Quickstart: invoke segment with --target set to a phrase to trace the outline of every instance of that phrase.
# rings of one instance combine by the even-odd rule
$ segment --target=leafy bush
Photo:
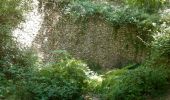
[[[105,99],[110,100],[139,100],[143,99],[145,100],[147,96],[152,96],[156,94],[157,93],[159,93],[164,90],[167,85],[167,74],[165,70],[166,69],[154,69],[146,67],[140,67],[133,70],[118,70],[118,72],[116,71],[109,75],[103,83],[103,86],[105,86],[104,90],[102,90],[103,94],[102,94]]]
[[[26,91],[26,82],[32,77],[33,77],[35,71],[33,70],[37,69],[34,67],[38,65],[36,63],[37,61],[36,56],[34,56],[31,52],[25,51],[24,52],[18,51],[16,55],[18,55],[13,57],[15,58],[11,59],[7,58],[6,60],[1,60],[0,65],[1,63],[0,70],[0,99],[15,100],[28,100],[23,98],[27,98],[27,93],[29,93],[30,92]],[[13,60],[14,59],[16,60]]]
[[[13,64],[20,63],[20,61],[16,59],[22,59],[21,55],[26,55],[17,47],[17,43],[14,40],[12,36],[12,30],[17,27],[18,24],[23,20],[23,16],[22,15],[25,10],[26,12],[26,9],[24,8],[28,7],[29,2],[27,2],[31,0],[26,1],[20,0],[1,0],[0,3],[0,37],[1,35],[0,42],[0,67],[8,66],[9,64]],[[25,6],[21,5],[23,4],[27,4]],[[6,64],[8,65],[5,65]]]
[[[146,0],[148,1],[144,0],[125,0],[130,6],[134,6],[137,7],[142,8],[149,12],[153,12],[157,11],[162,7],[165,2],[165,1],[169,1],[167,0]]]
[[[159,67],[160,66],[164,66],[169,67],[170,63],[169,64],[170,59],[169,61],[170,57],[170,27],[169,29],[170,23],[169,24],[170,20],[170,18],[169,20],[170,15],[168,10],[165,10],[162,14],[161,19],[162,23],[159,27],[159,32],[158,30],[154,36],[154,40],[151,44],[151,55],[149,59],[148,60],[147,64],[155,65]]]
[[[22,15],[23,10],[20,5],[23,0],[0,0],[0,36],[1,34],[0,43],[0,99],[15,100],[56,100],[83,99],[83,95],[87,92],[101,93],[101,97],[104,99],[113,100],[133,100],[144,99],[148,96],[151,96],[164,90],[167,84],[167,80],[168,76],[166,71],[162,68],[157,68],[139,67],[135,69],[126,68],[112,71],[107,73],[104,77],[104,81],[96,79],[90,79],[86,72],[87,72],[86,64],[69,56],[64,56],[56,62],[55,62],[44,67],[40,67],[36,64],[37,60],[36,55],[29,50],[22,50],[17,47],[17,43],[11,38],[13,38],[11,34],[12,29],[16,27],[23,18]],[[74,18],[82,18],[86,19],[89,17],[97,15],[101,19],[106,21],[116,28],[118,28],[124,25],[131,25],[137,29],[137,35],[143,40],[147,42],[152,40],[151,34],[155,32],[155,28],[156,29],[152,23],[159,19],[159,16],[151,15],[143,10],[136,9],[128,7],[119,7],[115,8],[109,4],[103,4],[85,0],[73,0],[71,1],[59,0],[59,4],[68,5],[68,8],[66,9],[67,13],[72,14],[77,16]],[[152,55],[157,65],[164,63],[167,67],[169,65],[164,62],[169,62],[170,52],[170,39],[168,34],[166,37],[161,37],[155,41],[154,40],[153,47],[154,51]],[[144,1],[130,0],[135,2],[131,5],[138,5],[139,7],[144,5],[148,8],[159,8],[161,0]],[[133,40],[135,44],[140,43],[138,38],[137,40]],[[55,0],[55,4],[57,1]],[[98,77],[99,79],[102,77]]]
[[[73,59],[73,58],[63,56],[58,62],[57,62],[49,64],[46,66],[42,67],[41,66],[39,70],[38,67],[39,66],[33,67],[35,65],[32,65],[28,67],[21,67],[21,65],[13,65],[9,67],[3,68],[0,73],[0,99],[8,99],[10,100],[12,97],[12,100],[42,100],[40,99],[47,100],[62,100],[75,99],[73,100],[79,99],[83,99],[83,94],[85,93],[84,88],[88,87],[87,86],[87,82],[86,79],[88,78],[86,72],[87,71],[86,64],[78,60]],[[32,64],[34,62],[30,61],[31,65]],[[28,54],[23,53],[27,56]],[[26,63],[28,59],[26,59]]]
[[[82,97],[83,91],[86,86],[86,82],[85,81],[87,77],[85,72],[86,70],[86,65],[80,61],[76,60],[72,58],[64,59],[66,58],[65,56],[63,60],[62,58],[61,61],[57,63],[51,64],[45,67],[44,67],[34,75],[28,83],[27,86],[29,86],[28,91],[35,97],[32,99],[41,100],[39,99],[48,100],[63,100],[74,99],[74,100],[83,98]]]
[[[17,89],[22,87],[22,85],[19,85],[24,82],[24,79],[28,78],[26,77],[28,73],[35,64],[34,62],[36,62],[36,57],[31,53],[31,49],[30,51],[25,50],[21,50],[21,49],[17,47],[17,43],[13,40],[12,34],[12,30],[23,20],[23,16],[22,15],[25,10],[26,12],[26,9],[24,8],[28,7],[28,4],[30,0],[25,1],[21,0],[0,0],[0,44],[0,99],[9,99],[8,97],[11,95],[17,94],[19,89]],[[19,94],[22,95],[22,93]]]
[[[72,15],[76,19],[83,17],[86,19],[91,16],[98,17],[109,22],[114,26],[119,26],[128,25],[130,24],[138,26],[142,23],[146,25],[147,24],[152,26],[152,22],[157,21],[158,17],[153,17],[158,15],[154,15],[147,13],[142,9],[140,9],[140,10],[136,8],[128,7],[127,5],[123,6],[112,6],[111,4],[107,3],[99,3],[87,0],[88,1],[79,1],[71,2],[65,10],[65,13],[68,14]],[[143,23],[146,22],[148,23]]]
[[[150,66],[154,65],[158,67],[161,66],[165,66],[169,68],[169,66],[170,62],[169,64],[170,59],[169,61],[170,57],[170,35],[166,33],[164,34],[163,34],[160,36],[159,36],[155,39],[156,40],[152,42],[151,56],[150,57],[147,61],[149,61],[146,63],[152,65]]]

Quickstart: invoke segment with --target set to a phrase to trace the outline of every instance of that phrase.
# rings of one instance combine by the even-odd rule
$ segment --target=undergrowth
[[[139,10],[129,6],[123,7],[117,7],[116,9],[110,5],[106,4],[102,4],[90,1],[80,0],[79,1],[75,0],[66,2],[68,6],[66,9],[67,13],[71,14],[76,15],[75,19],[82,17],[88,18],[90,16],[97,16],[104,20],[108,22],[114,27],[120,28],[123,25],[131,25],[136,28],[138,33],[139,37],[146,42],[150,41],[150,56],[144,64],[140,65],[131,65],[125,68],[112,70],[103,75],[99,75],[89,69],[87,65],[83,62],[75,59],[68,55],[63,54],[61,58],[58,57],[51,63],[40,65],[37,59],[37,55],[30,50],[21,49],[17,47],[17,43],[12,39],[11,30],[16,26],[23,20],[22,15],[23,10],[18,8],[20,0],[0,0],[0,32],[1,36],[0,41],[0,99],[5,100],[84,100],[86,95],[93,94],[100,98],[104,100],[144,100],[148,97],[157,95],[164,92],[169,84],[169,72],[170,42],[169,31],[164,31],[159,27],[155,27],[152,22],[157,22],[156,25],[160,26],[157,21],[159,17],[152,13],[152,15],[144,9]],[[158,38],[155,38],[150,35],[157,31],[163,33],[165,33]],[[153,7],[159,7],[160,0],[156,6],[154,4]],[[133,4],[138,5],[136,0]],[[167,23],[170,21],[166,18]],[[142,5],[146,4],[146,0],[143,4]],[[145,5],[150,7],[152,5]],[[140,9],[141,4],[140,3],[139,7]],[[62,51],[59,53],[63,53]]]

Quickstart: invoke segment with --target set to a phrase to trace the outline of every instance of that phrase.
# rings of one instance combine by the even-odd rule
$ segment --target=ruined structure
[[[91,63],[99,65],[105,68],[118,67],[120,67],[130,63],[135,62],[137,63],[142,61],[143,60],[146,53],[142,49],[141,51],[137,51],[137,50],[133,44],[132,44],[130,39],[136,38],[136,31],[135,27],[131,26],[122,26],[119,28],[115,28],[105,21],[93,16],[89,18],[85,21],[80,19],[81,20],[74,21],[71,16],[64,15],[61,13],[59,8],[56,8],[59,6],[50,6],[50,8],[45,8],[45,12],[49,12],[45,14],[45,18],[42,26],[40,32],[35,41],[35,43],[40,45],[40,46],[39,50],[44,53],[44,58],[45,60],[49,60],[51,56],[51,51],[56,50],[67,50],[73,57],[86,61],[87,63]],[[131,34],[130,37],[127,37],[126,33],[127,34]]]

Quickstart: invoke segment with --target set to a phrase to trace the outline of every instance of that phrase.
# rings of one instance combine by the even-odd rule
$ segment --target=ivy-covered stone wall
[[[71,16],[61,14],[59,10],[53,9],[53,11],[50,7],[50,11],[48,8],[48,13],[45,14],[44,22],[40,31],[39,35],[35,41],[36,44],[39,44],[40,48],[39,50],[44,53],[44,60],[46,61],[51,60],[51,52],[54,50],[66,50],[72,55],[76,58],[81,59],[90,63],[101,66],[101,67],[108,68],[120,67],[130,63],[139,63],[143,61],[145,57],[146,53],[146,50],[139,50],[135,47],[134,42],[132,44],[133,38],[134,40],[138,39],[142,44],[142,41],[137,36],[137,32],[138,32],[136,27],[132,25],[124,25],[116,28],[111,25],[105,21],[100,19],[97,15],[95,16],[89,17],[85,20],[81,20],[81,19],[75,21]]]

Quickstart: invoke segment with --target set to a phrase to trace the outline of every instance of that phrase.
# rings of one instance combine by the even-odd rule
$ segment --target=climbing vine
[[[159,15],[154,13],[150,13],[148,12],[144,9],[138,9],[138,7],[133,7],[128,5],[122,6],[113,5],[109,3],[100,3],[93,1],[88,0],[84,1],[83,1],[79,0],[81,1],[76,1],[72,2],[66,7],[64,11],[65,11],[64,14],[72,16],[75,21],[78,20],[83,19],[87,21],[89,20],[87,19],[93,17],[97,18],[96,17],[107,22],[117,30],[123,26],[131,26],[136,29],[137,33],[136,35],[137,37],[136,39],[131,41],[133,45],[137,48],[142,48],[146,47],[146,44],[151,42],[153,40],[152,36],[155,32],[157,29],[157,27],[153,24],[155,23],[159,23]],[[130,34],[126,34],[127,36],[125,37],[129,37]]]

